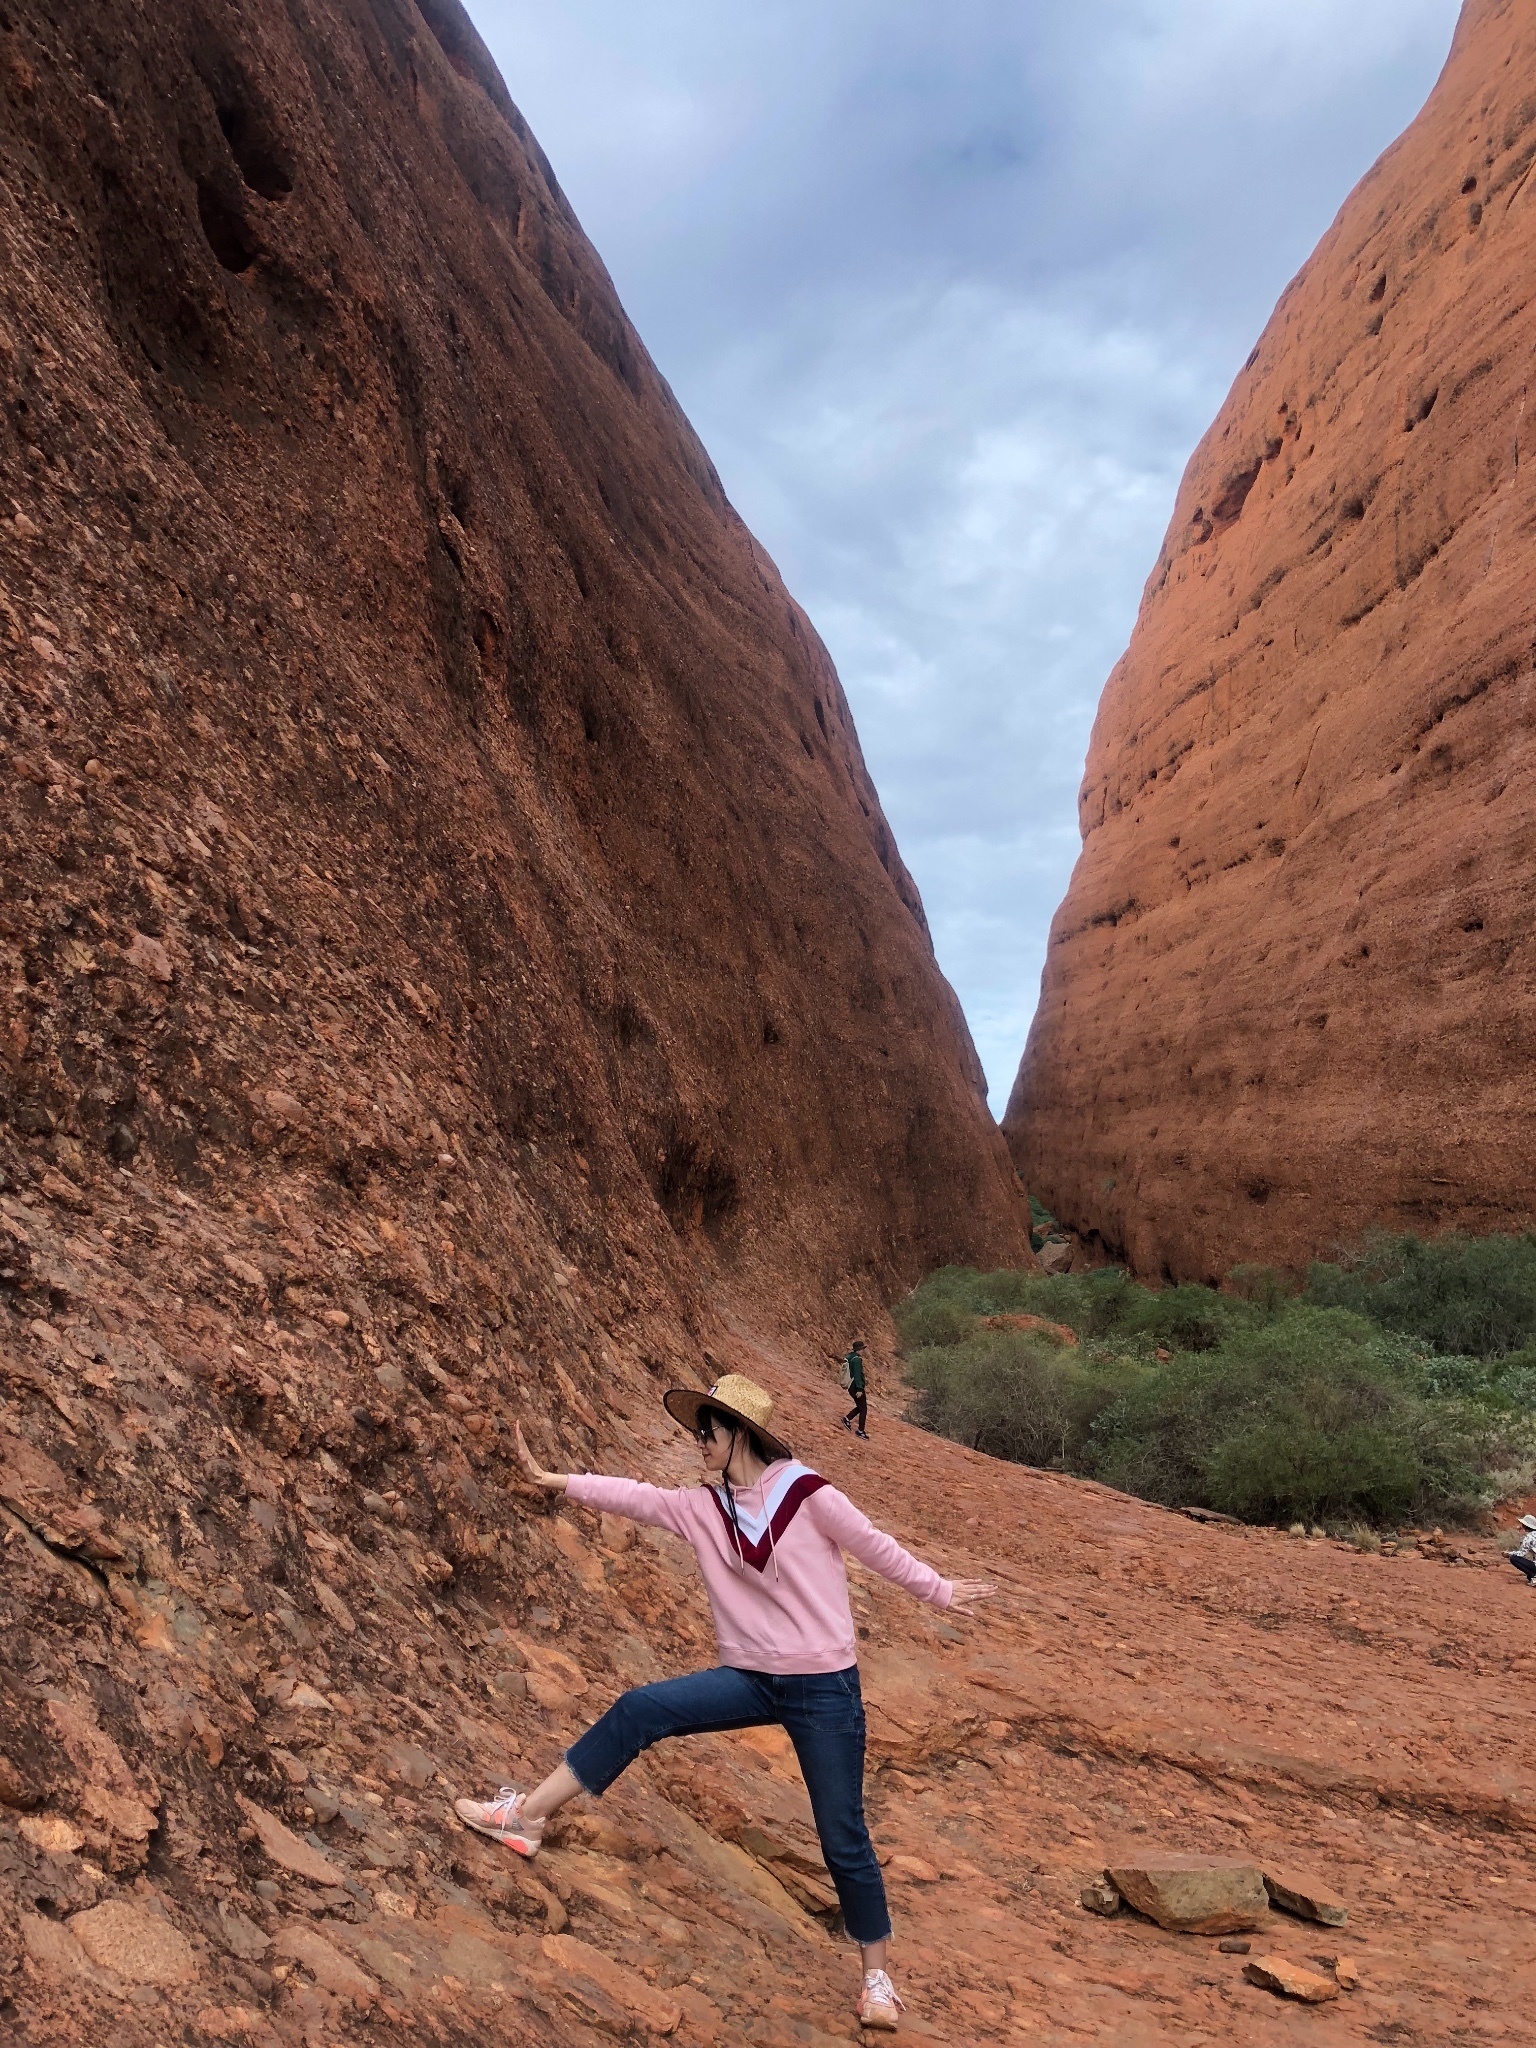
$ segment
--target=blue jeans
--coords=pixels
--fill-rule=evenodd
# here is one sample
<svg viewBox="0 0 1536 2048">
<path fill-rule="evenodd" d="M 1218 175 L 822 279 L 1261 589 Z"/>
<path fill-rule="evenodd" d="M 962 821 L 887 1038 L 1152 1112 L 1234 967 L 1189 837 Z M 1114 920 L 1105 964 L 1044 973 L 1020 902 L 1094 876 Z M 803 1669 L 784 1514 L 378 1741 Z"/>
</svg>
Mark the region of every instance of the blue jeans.
<svg viewBox="0 0 1536 2048">
<path fill-rule="evenodd" d="M 857 1666 L 833 1673 L 780 1675 L 719 1667 L 627 1691 L 566 1753 L 565 1761 L 585 1791 L 599 1795 L 651 1744 L 671 1737 L 782 1724 L 793 1742 L 809 1796 L 826 1865 L 834 1882 L 848 1935 L 863 1945 L 887 1938 L 891 1930 L 882 1876 L 870 1840 L 863 1808 L 865 1721 Z"/>
</svg>

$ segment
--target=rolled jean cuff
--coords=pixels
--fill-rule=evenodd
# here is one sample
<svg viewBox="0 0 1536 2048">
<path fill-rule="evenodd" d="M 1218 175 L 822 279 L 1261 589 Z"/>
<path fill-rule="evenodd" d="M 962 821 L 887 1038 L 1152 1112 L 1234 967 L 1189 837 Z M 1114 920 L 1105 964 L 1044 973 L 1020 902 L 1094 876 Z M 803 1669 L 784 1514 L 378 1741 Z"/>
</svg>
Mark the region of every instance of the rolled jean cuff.
<svg viewBox="0 0 1536 2048">
<path fill-rule="evenodd" d="M 572 1756 L 575 1744 L 572 1749 L 565 1752 L 562 1760 L 575 1778 L 582 1792 L 590 1796 L 601 1796 L 593 1793 L 593 1788 L 584 1781 L 580 1772 L 572 1760 Z"/>
</svg>

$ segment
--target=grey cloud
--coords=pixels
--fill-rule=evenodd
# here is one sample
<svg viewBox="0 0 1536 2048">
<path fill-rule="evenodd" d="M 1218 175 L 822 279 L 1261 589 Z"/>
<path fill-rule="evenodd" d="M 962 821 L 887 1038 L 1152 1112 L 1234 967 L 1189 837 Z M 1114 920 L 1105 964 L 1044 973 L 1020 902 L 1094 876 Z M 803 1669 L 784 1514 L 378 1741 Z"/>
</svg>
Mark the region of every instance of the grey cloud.
<svg viewBox="0 0 1536 2048">
<path fill-rule="evenodd" d="M 477 0 L 475 16 L 652 351 L 708 445 L 740 511 L 771 551 L 837 659 L 883 801 L 927 904 L 940 962 L 962 997 L 998 1105 L 1006 1095 L 1034 1006 L 1048 923 L 1077 854 L 1075 795 L 1098 689 L 1125 644 L 1185 461 L 1286 282 L 1372 159 L 1417 110 L 1449 46 L 1455 0 L 1083 0 L 1044 6 L 985 0 L 786 0 L 747 9 L 687 0 Z"/>
</svg>

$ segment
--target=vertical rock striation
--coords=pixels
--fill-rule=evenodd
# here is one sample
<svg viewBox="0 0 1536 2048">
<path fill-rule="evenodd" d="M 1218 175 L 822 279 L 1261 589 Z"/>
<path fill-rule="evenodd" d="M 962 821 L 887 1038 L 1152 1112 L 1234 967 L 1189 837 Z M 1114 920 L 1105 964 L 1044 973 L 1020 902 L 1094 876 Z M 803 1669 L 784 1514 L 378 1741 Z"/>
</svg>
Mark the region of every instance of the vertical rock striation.
<svg viewBox="0 0 1536 2048">
<path fill-rule="evenodd" d="M 1017 1164 L 1057 1215 L 1148 1275 L 1214 1279 L 1240 1260 L 1305 1261 L 1377 1225 L 1420 1229 L 1516 1227 L 1536 1213 L 1536 1112 L 1528 1077 L 1536 1039 L 1536 628 L 1536 487 L 1527 404 L 1536 327 L 1536 16 L 1507 0 L 1467 0 L 1446 68 L 1420 117 L 1365 178 L 1281 303 L 1187 470 L 1129 649 L 1105 686 L 1081 792 L 1082 854 L 1053 928 L 1040 1005 L 1004 1123 Z"/>
</svg>

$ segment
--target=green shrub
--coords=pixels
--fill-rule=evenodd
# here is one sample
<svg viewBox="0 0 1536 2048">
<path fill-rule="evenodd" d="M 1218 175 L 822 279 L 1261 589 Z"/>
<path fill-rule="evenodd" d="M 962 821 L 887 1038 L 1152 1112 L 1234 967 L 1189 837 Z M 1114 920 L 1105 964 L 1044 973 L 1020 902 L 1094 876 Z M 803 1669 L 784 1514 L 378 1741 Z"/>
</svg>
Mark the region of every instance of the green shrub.
<svg viewBox="0 0 1536 2048">
<path fill-rule="evenodd" d="M 980 1331 L 959 1343 L 918 1348 L 908 1358 L 908 1381 L 919 1391 L 912 1417 L 933 1431 L 992 1455 L 1035 1466 L 1064 1465 L 1080 1453 L 1096 1415 L 1123 1389 L 1124 1374 L 1104 1365 L 1083 1360 L 1075 1353 L 1034 1332 Z"/>
<path fill-rule="evenodd" d="M 1270 1266 L 1254 1264 L 1240 1264 L 1232 1269 L 1225 1282 L 1225 1289 L 1230 1295 L 1253 1305 L 1269 1315 L 1278 1311 L 1297 1291 L 1281 1272 Z"/>
<path fill-rule="evenodd" d="M 1318 1305 L 1352 1308 L 1386 1328 L 1416 1337 L 1435 1352 L 1497 1358 L 1536 1342 L 1536 1234 L 1471 1237 L 1456 1234 L 1425 1241 L 1410 1235 L 1376 1237 L 1349 1264 L 1314 1264 L 1309 1273 L 1305 1297 Z"/>
<path fill-rule="evenodd" d="M 1250 1519 L 1368 1524 L 1427 1514 L 1447 1519 L 1466 1514 L 1527 1476 L 1536 1457 L 1536 1342 L 1517 1348 L 1527 1276 L 1536 1287 L 1536 1239 L 1380 1241 L 1353 1267 L 1314 1267 L 1302 1299 L 1271 1268 L 1240 1268 L 1227 1295 L 1190 1284 L 1151 1292 L 1113 1268 L 1069 1277 L 945 1268 L 895 1309 L 916 1394 L 913 1419 L 990 1454 L 1092 1474 L 1114 1487 L 1171 1505 L 1203 1505 Z M 1082 1341 L 1068 1350 L 1032 1333 L 987 1330 L 981 1317 L 1026 1312 L 1072 1327 Z"/>
<path fill-rule="evenodd" d="M 1223 1347 L 1173 1360 L 1100 1418 L 1091 1463 L 1105 1482 L 1172 1504 L 1202 1504 L 1251 1519 L 1386 1518 L 1406 1512 L 1426 1486 L 1415 1448 L 1415 1398 L 1397 1383 L 1372 1325 L 1345 1312 L 1299 1307 L 1282 1321 L 1231 1330 Z"/>
<path fill-rule="evenodd" d="M 899 1326 L 904 1348 L 914 1350 L 926 1347 L 950 1346 L 962 1342 L 976 1320 L 946 1298 L 935 1299 L 917 1302 L 902 1315 Z"/>
<path fill-rule="evenodd" d="M 1232 1326 L 1232 1312 L 1219 1295 L 1198 1285 L 1181 1285 L 1150 1295 L 1147 1290 L 1135 1290 L 1147 1298 L 1136 1319 L 1141 1329 L 1157 1343 L 1172 1350 L 1207 1352 L 1218 1348 Z"/>
</svg>

